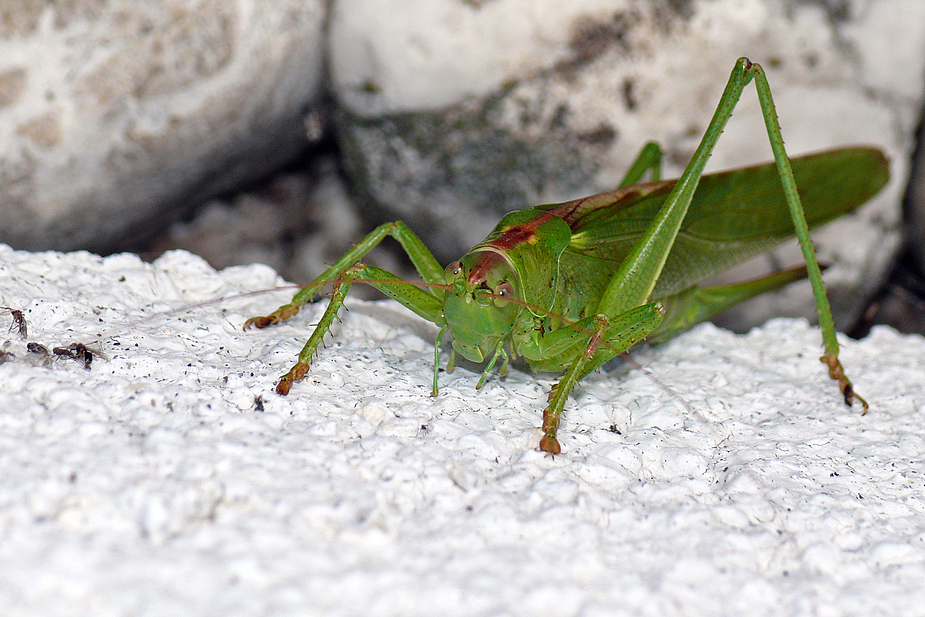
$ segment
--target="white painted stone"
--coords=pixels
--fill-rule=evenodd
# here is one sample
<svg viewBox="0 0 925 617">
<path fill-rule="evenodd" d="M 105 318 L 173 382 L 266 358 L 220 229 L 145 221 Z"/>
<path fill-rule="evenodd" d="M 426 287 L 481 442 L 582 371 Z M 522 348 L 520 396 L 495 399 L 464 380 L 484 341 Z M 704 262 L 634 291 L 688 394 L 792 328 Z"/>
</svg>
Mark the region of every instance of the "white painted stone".
<svg viewBox="0 0 925 617">
<path fill-rule="evenodd" d="M 341 112 L 339 129 L 352 175 L 366 200 L 413 225 L 444 260 L 453 259 L 480 240 L 496 224 L 502 211 L 569 199 L 607 190 L 617 183 L 645 141 L 655 139 L 666 149 L 666 178 L 679 173 L 690 158 L 712 114 L 736 58 L 744 55 L 765 66 L 772 88 L 790 154 L 858 143 L 878 145 L 892 158 L 893 182 L 870 205 L 817 237 L 822 260 L 836 264 L 828 273 L 838 319 L 847 325 L 879 282 L 899 243 L 899 202 L 908 172 L 907 160 L 925 91 L 925 4 L 914 0 L 841 3 L 835 6 L 786 0 L 719 0 L 715 2 L 522 0 L 461 1 L 457 0 L 352 1 L 336 3 L 331 22 L 332 79 Z M 770 151 L 753 88 L 747 89 L 707 168 L 715 170 L 770 160 Z M 749 305 L 750 324 L 780 313 L 810 314 L 811 306 L 806 288 L 770 305 Z"/>
<path fill-rule="evenodd" d="M 271 2 L 209 0 L 154 2 L 82 0 L 64 3 L 22 2 L 0 8 L 0 204 L 0 240 L 29 248 L 105 247 L 167 226 L 171 217 L 213 194 L 260 176 L 291 159 L 308 143 L 302 120 L 308 108 L 316 103 L 321 89 L 324 5 L 323 0 L 286 0 Z"/>
</svg>

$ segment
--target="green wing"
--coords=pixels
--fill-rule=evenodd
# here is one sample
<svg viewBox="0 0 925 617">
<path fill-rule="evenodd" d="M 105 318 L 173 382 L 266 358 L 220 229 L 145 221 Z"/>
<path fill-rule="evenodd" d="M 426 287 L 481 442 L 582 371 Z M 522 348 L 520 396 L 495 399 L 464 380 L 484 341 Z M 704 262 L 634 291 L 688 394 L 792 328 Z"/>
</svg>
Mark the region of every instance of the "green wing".
<svg viewBox="0 0 925 617">
<path fill-rule="evenodd" d="M 738 263 L 773 248 L 795 235 L 775 164 L 770 163 L 703 176 L 653 294 L 657 298 L 673 294 L 697 284 Z M 571 241 L 564 257 L 567 262 L 569 252 L 585 267 L 604 270 L 613 269 L 622 261 L 657 214 L 676 181 L 670 180 L 637 185 L 563 204 L 536 207 L 562 217 L 572 230 Z M 809 227 L 816 227 L 855 210 L 878 192 L 889 179 L 888 160 L 877 148 L 855 147 L 822 152 L 790 159 Z"/>
</svg>

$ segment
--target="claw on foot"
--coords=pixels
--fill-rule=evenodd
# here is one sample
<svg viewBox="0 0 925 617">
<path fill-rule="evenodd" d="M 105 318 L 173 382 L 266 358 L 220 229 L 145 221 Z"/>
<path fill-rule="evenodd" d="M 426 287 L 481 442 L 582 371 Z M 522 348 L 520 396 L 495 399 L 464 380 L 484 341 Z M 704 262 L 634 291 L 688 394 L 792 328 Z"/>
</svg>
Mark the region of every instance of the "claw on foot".
<svg viewBox="0 0 925 617">
<path fill-rule="evenodd" d="M 302 379 L 309 370 L 309 366 L 307 363 L 299 362 L 294 366 L 292 370 L 281 378 L 276 387 L 276 392 L 281 395 L 287 395 L 289 392 L 293 383 Z"/>
<path fill-rule="evenodd" d="M 860 402 L 863 408 L 862 415 L 866 415 L 870 409 L 865 399 L 855 392 L 852 384 L 845 374 L 842 365 L 836 356 L 827 354 L 820 357 L 820 361 L 828 366 L 830 378 L 838 382 L 839 388 L 843 395 L 846 405 L 851 406 L 856 398 Z"/>
<path fill-rule="evenodd" d="M 260 329 L 265 328 L 277 322 L 269 316 L 262 316 L 260 317 L 249 318 L 244 324 L 243 329 L 246 330 L 253 326 Z"/>
<path fill-rule="evenodd" d="M 291 388 L 293 381 L 291 377 L 287 375 L 280 379 L 279 383 L 277 384 L 276 389 L 277 394 L 284 396 L 288 394 Z"/>
<path fill-rule="evenodd" d="M 276 324 L 293 316 L 299 312 L 300 307 L 296 305 L 286 305 L 278 309 L 269 315 L 251 318 L 244 323 L 243 329 L 246 330 L 253 326 L 260 329 Z"/>
<path fill-rule="evenodd" d="M 555 455 L 561 453 L 561 448 L 555 436 L 547 434 L 540 440 L 540 449 L 550 455 Z"/>
<path fill-rule="evenodd" d="M 559 423 L 559 417 L 550 413 L 549 406 L 544 412 L 543 425 L 542 429 L 544 434 L 540 441 L 540 449 L 550 455 L 555 455 L 561 453 L 561 448 L 556 436 Z"/>
</svg>

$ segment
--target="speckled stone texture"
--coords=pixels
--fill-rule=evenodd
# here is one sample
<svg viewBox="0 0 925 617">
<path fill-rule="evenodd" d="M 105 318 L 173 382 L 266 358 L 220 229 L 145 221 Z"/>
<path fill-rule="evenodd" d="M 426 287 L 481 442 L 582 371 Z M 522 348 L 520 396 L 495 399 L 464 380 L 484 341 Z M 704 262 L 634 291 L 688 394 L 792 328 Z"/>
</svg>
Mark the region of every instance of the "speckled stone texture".
<svg viewBox="0 0 925 617">
<path fill-rule="evenodd" d="M 908 615 L 925 606 L 925 443 L 921 428 L 925 423 L 925 339 L 878 327 L 867 340 L 845 343 L 842 359 L 872 408 L 866 417 L 845 407 L 818 360 L 820 333 L 799 320 L 778 320 L 741 337 L 706 324 L 665 345 L 633 354 L 652 376 L 624 364 L 583 379 L 566 409 L 560 457 L 537 453 L 541 410 L 554 377 L 513 371 L 475 391 L 479 368 L 465 365 L 440 376 L 441 394 L 430 397 L 434 328 L 392 302 L 352 302 L 307 376 L 284 398 L 272 392 L 276 377 L 288 369 L 324 305 L 311 306 L 284 325 L 243 333 L 243 320 L 279 305 L 291 293 L 228 298 L 279 283 L 273 271 L 260 265 L 216 271 L 185 252 L 172 252 L 150 265 L 126 254 L 103 259 L 84 253 L 24 253 L 0 247 L 0 304 L 23 311 L 30 330 L 24 341 L 16 328 L 0 330 L 0 349 L 12 355 L 0 367 L 0 614 L 19 615 L 498 615 Z M 69 357 L 34 363 L 27 342 L 53 347 L 82 341 L 100 351 L 89 371 Z"/>
<path fill-rule="evenodd" d="M 271 2 L 213 0 L 149 2 L 129 0 L 78 0 L 52 3 L 28 0 L 3 4 L 0 13 L 0 240 L 23 248 L 40 249 L 107 248 L 130 239 L 138 240 L 166 227 L 173 218 L 209 196 L 262 176 L 288 162 L 306 147 L 305 113 L 317 102 L 321 90 L 324 0 L 286 0 Z"/>
</svg>

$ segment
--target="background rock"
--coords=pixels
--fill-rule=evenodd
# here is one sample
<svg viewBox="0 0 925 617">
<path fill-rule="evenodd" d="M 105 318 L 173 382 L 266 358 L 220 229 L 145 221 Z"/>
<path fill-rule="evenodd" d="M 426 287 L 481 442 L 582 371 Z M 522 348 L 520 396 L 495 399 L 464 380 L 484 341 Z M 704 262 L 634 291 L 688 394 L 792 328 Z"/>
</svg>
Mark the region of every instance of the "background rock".
<svg viewBox="0 0 925 617">
<path fill-rule="evenodd" d="M 908 226 L 911 257 L 917 264 L 920 271 L 925 273 L 925 111 L 923 111 L 922 121 L 919 128 L 918 147 L 912 158 L 912 164 L 913 168 L 910 175 L 910 181 L 905 203 Z"/>
<path fill-rule="evenodd" d="M 253 189 L 208 201 L 191 220 L 175 223 L 140 255 L 150 261 L 168 250 L 181 249 L 196 253 L 208 261 L 215 269 L 258 263 L 269 265 L 288 281 L 308 282 L 343 255 L 365 232 L 359 210 L 351 199 L 334 155 L 313 157 L 311 169 L 276 175 L 272 180 Z M 387 243 L 368 253 L 364 260 L 394 272 L 402 271 L 403 263 L 394 246 Z M 358 285 L 351 290 L 351 296 L 380 300 L 383 296 L 370 286 Z"/>
<path fill-rule="evenodd" d="M 306 110 L 318 100 L 322 85 L 324 0 L 286 0 L 270 3 L 245 0 L 138 2 L 119 0 L 78 0 L 66 3 L 20 2 L 0 8 L 0 204 L 0 240 L 21 248 L 66 250 L 86 248 L 102 251 L 163 228 L 184 209 L 201 202 L 209 196 L 267 174 L 303 151 L 308 142 L 303 121 Z"/>
<path fill-rule="evenodd" d="M 21 2 L 0 7 L 0 240 L 19 248 L 109 251 L 131 249 L 203 203 L 203 217 L 160 236 L 153 249 L 179 245 L 206 255 L 215 266 L 264 260 L 293 280 L 307 281 L 377 219 L 404 218 L 422 235 L 443 261 L 449 261 L 481 239 L 505 210 L 585 195 L 612 187 L 646 139 L 658 139 L 667 150 L 666 175 L 679 173 L 703 132 L 736 57 L 746 54 L 769 72 L 791 154 L 849 143 L 874 143 L 892 156 L 894 181 L 875 204 L 817 238 L 823 260 L 838 264 L 826 274 L 840 326 L 849 327 L 882 277 L 899 244 L 899 197 L 906 180 L 913 127 L 920 116 L 925 60 L 925 6 L 917 0 L 882 2 L 733 1 L 527 0 L 305 0 L 259 5 L 248 1 L 138 4 L 115 0 L 64 3 Z M 748 91 L 710 164 L 713 170 L 767 160 L 770 154 L 753 92 Z M 328 73 L 338 102 L 339 139 L 325 153 L 341 153 L 350 173 L 346 185 L 330 158 L 313 156 L 260 186 L 252 181 L 279 170 L 323 134 L 330 117 L 319 103 Z M 743 307 L 739 330 L 773 315 L 813 314 L 807 290 L 797 286 L 774 299 Z M 781 253 L 733 276 L 788 265 L 792 257 Z M 391 270 L 396 260 L 380 254 L 370 259 Z M 363 208 L 362 219 L 351 214 L 349 194 Z"/>
<path fill-rule="evenodd" d="M 877 144 L 892 158 L 893 183 L 859 214 L 834 225 L 818 238 L 822 259 L 836 264 L 827 275 L 839 322 L 851 323 L 880 281 L 899 244 L 899 201 L 908 171 L 907 159 L 922 100 L 925 71 L 925 5 L 912 0 L 884 3 L 812 3 L 781 0 L 717 2 L 521 0 L 463 2 L 451 0 L 356 1 L 336 3 L 331 20 L 331 67 L 346 165 L 362 198 L 377 208 L 379 218 L 405 218 L 446 262 L 481 240 L 506 210 L 569 199 L 613 188 L 646 139 L 657 139 L 667 151 L 666 177 L 678 174 L 689 159 L 712 114 L 736 58 L 742 54 L 766 66 L 790 154 L 854 143 Z M 710 163 L 713 170 L 769 160 L 771 154 L 753 90 L 748 88 Z M 752 323 L 773 314 L 812 313 L 807 287 L 773 303 L 746 307 Z M 763 264 L 765 270 L 791 261 L 786 252 Z"/>
</svg>

